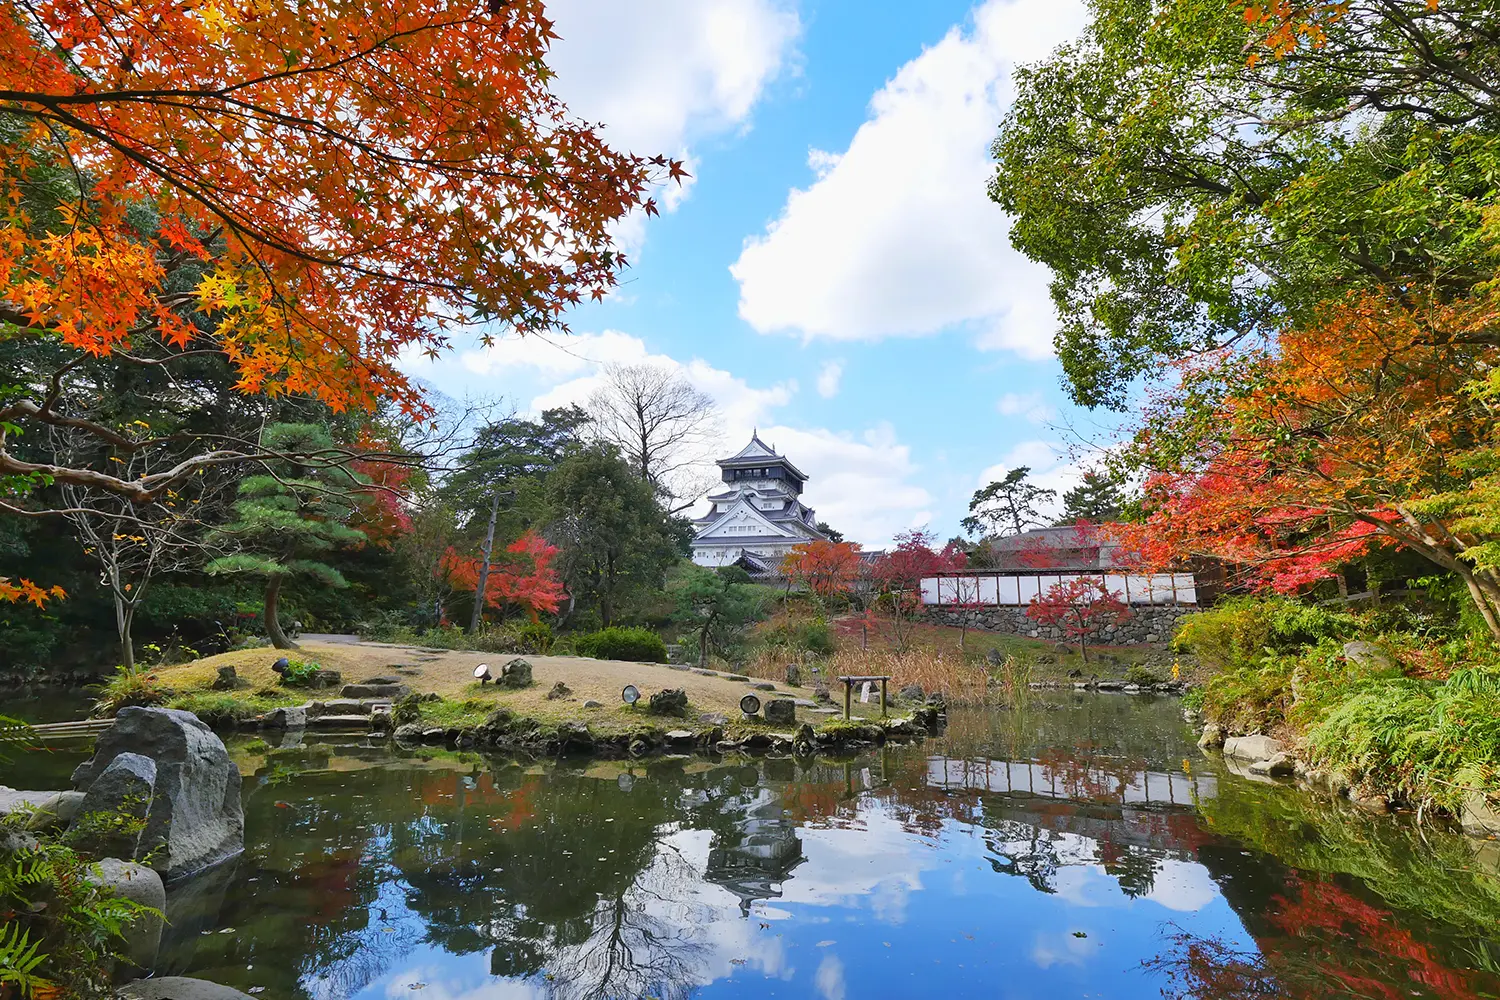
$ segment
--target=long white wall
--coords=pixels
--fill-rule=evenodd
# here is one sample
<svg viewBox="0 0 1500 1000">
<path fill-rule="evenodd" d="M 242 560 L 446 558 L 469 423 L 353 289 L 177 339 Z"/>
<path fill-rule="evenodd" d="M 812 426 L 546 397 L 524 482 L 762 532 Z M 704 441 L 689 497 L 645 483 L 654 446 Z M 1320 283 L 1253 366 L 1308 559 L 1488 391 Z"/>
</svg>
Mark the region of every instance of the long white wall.
<svg viewBox="0 0 1500 1000">
<path fill-rule="evenodd" d="M 1143 575 L 1062 573 L 1045 575 L 949 575 L 925 578 L 921 582 L 921 598 L 924 605 L 979 604 L 994 606 L 1020 606 L 1028 604 L 1059 582 L 1084 577 L 1100 580 L 1117 599 L 1133 605 L 1176 604 L 1196 604 L 1195 578 L 1192 573 Z"/>
</svg>

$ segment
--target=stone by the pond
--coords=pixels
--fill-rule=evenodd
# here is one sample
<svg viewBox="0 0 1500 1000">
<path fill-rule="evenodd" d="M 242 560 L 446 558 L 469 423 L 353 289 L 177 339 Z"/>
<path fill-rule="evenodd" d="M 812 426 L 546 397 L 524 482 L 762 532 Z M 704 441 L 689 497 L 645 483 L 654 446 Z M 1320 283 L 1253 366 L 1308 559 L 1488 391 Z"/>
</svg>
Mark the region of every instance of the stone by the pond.
<svg viewBox="0 0 1500 1000">
<path fill-rule="evenodd" d="M 583 708 L 600 708 L 604 707 L 602 703 L 596 700 L 588 699 L 583 704 Z"/>
<path fill-rule="evenodd" d="M 171 976 L 133 981 L 119 988 L 117 995 L 121 1000 L 256 1000 L 248 994 L 209 981 L 188 977 Z"/>
<path fill-rule="evenodd" d="M 127 924 L 122 933 L 127 957 L 140 970 L 149 970 L 155 964 L 163 930 L 163 916 L 166 910 L 166 895 L 163 882 L 159 874 L 145 865 L 108 856 L 98 862 L 97 874 L 91 873 L 88 877 L 91 882 L 112 891 L 119 896 L 155 910 L 156 914 L 145 914 Z"/>
<path fill-rule="evenodd" d="M 705 725 L 722 727 L 728 724 L 728 717 L 721 713 L 711 713 L 701 713 L 698 718 L 700 723 Z"/>
<path fill-rule="evenodd" d="M 27 823 L 27 828 L 31 830 L 44 830 L 65 824 L 74 818 L 84 797 L 83 792 L 71 791 L 35 791 L 17 790 L 0 785 L 0 819 L 20 810 L 28 810 L 33 813 Z"/>
<path fill-rule="evenodd" d="M 322 715 L 357 715 L 368 714 L 370 710 L 369 706 L 356 698 L 345 697 L 338 699 L 331 699 L 323 703 Z M 346 691 L 355 685 L 346 686 Z"/>
<path fill-rule="evenodd" d="M 764 691 L 774 691 L 776 688 L 776 684 L 769 682 L 762 682 L 753 684 L 752 686 L 755 690 Z"/>
<path fill-rule="evenodd" d="M 393 735 L 396 740 L 403 742 L 417 742 L 421 740 L 425 727 L 417 723 L 407 723 L 399 726 L 395 729 Z"/>
<path fill-rule="evenodd" d="M 1280 741 L 1262 734 L 1254 734 L 1246 736 L 1226 738 L 1223 747 L 1223 752 L 1225 756 L 1252 761 L 1267 760 L 1284 751 L 1285 747 Z"/>
<path fill-rule="evenodd" d="M 299 729 L 305 727 L 307 723 L 307 706 L 302 706 L 276 708 L 266 715 L 263 721 L 263 725 L 268 728 L 281 729 Z"/>
<path fill-rule="evenodd" d="M 898 694 L 899 700 L 920 703 L 925 697 L 925 692 L 921 685 L 917 684 L 909 684 L 902 687 Z"/>
<path fill-rule="evenodd" d="M 1349 795 L 1349 801 L 1362 810 L 1377 814 L 1383 814 L 1390 811 L 1391 805 L 1389 798 L 1383 793 L 1362 791 L 1358 789 L 1351 789 Z"/>
<path fill-rule="evenodd" d="M 1382 670 L 1392 669 L 1397 665 L 1396 660 L 1380 646 L 1375 643 L 1364 640 L 1354 640 L 1345 644 L 1342 649 L 1343 656 L 1352 663 L 1367 669 Z"/>
<path fill-rule="evenodd" d="M 529 661 L 522 658 L 515 658 L 504 664 L 504 674 L 498 683 L 507 688 L 524 688 L 530 686 L 533 682 L 533 669 Z"/>
<path fill-rule="evenodd" d="M 785 683 L 789 686 L 796 687 L 801 686 L 801 670 L 798 664 L 793 663 L 786 665 L 785 672 Z"/>
<path fill-rule="evenodd" d="M 695 735 L 692 731 L 678 729 L 665 732 L 665 738 L 669 741 L 679 743 L 693 740 Z"/>
<path fill-rule="evenodd" d="M 1464 832 L 1472 836 L 1500 837 L 1500 808 L 1481 792 L 1471 791 L 1466 793 L 1459 811 L 1459 818 Z"/>
<path fill-rule="evenodd" d="M 232 690 L 238 686 L 238 679 L 235 667 L 231 665 L 225 665 L 217 668 L 217 676 L 212 686 L 213 690 Z"/>
<path fill-rule="evenodd" d="M 365 685 L 387 685 L 402 684 L 401 678 L 395 676 L 377 676 L 360 682 Z"/>
<path fill-rule="evenodd" d="M 1295 772 L 1295 764 L 1292 758 L 1286 752 L 1278 753 L 1267 759 L 1256 761 L 1248 766 L 1251 773 L 1277 777 L 1290 777 Z"/>
<path fill-rule="evenodd" d="M 558 680 L 545 696 L 547 700 L 556 700 L 565 698 L 569 696 L 573 693 L 565 682 Z"/>
<path fill-rule="evenodd" d="M 136 753 L 154 760 L 156 768 L 155 793 L 141 843 L 162 845 L 152 856 L 152 866 L 170 880 L 210 867 L 243 851 L 243 815 L 240 798 L 240 773 L 229 757 L 221 740 L 193 714 L 179 710 L 131 706 L 120 710 L 113 725 L 98 737 L 94 757 L 74 770 L 73 783 L 86 793 L 114 759 L 124 753 Z"/>
<path fill-rule="evenodd" d="M 340 687 L 342 683 L 342 677 L 340 671 L 327 669 L 320 669 L 311 675 L 308 683 L 309 687 L 317 689 Z"/>
<path fill-rule="evenodd" d="M 157 776 L 156 762 L 151 758 L 133 752 L 122 752 L 112 759 L 86 791 L 69 831 L 69 839 L 88 854 L 134 861 L 156 848 L 158 841 L 142 837 L 153 801 Z"/>
<path fill-rule="evenodd" d="M 790 725 L 795 723 L 795 702 L 791 699 L 771 699 L 766 702 L 764 708 L 764 715 L 767 723 L 775 725 Z"/>
<path fill-rule="evenodd" d="M 1226 738 L 1222 727 L 1217 723 L 1207 723 L 1197 742 L 1198 747 L 1205 749 L 1218 749 L 1224 746 Z"/>
<path fill-rule="evenodd" d="M 688 698 L 686 692 L 681 689 L 666 689 L 651 695 L 649 700 L 648 711 L 653 714 L 676 715 L 681 716 L 686 714 L 688 707 Z"/>
<path fill-rule="evenodd" d="M 341 696 L 346 699 L 370 699 L 379 698 L 393 700 L 403 697 L 411 693 L 410 687 L 398 681 L 387 681 L 380 679 L 381 683 L 372 682 L 344 685 L 341 691 Z"/>
</svg>

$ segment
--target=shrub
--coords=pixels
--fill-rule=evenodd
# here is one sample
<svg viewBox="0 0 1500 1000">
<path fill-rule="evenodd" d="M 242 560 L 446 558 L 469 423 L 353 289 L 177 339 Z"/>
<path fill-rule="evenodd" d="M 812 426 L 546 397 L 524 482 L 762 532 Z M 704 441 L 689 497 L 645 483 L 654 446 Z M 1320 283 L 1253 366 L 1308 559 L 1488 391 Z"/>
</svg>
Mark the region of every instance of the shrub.
<svg viewBox="0 0 1500 1000">
<path fill-rule="evenodd" d="M 1161 683 L 1162 678 L 1152 670 L 1142 665 L 1138 664 L 1129 668 L 1124 678 L 1127 683 L 1145 686 Z"/>
<path fill-rule="evenodd" d="M 172 694 L 171 690 L 159 684 L 154 674 L 139 672 L 133 673 L 119 666 L 114 675 L 97 688 L 98 695 L 91 714 L 98 716 L 113 717 L 121 708 L 133 706 L 154 706 L 164 704 Z"/>
<path fill-rule="evenodd" d="M 821 619 L 812 619 L 800 622 L 783 621 L 764 630 L 759 638 L 767 647 L 810 653 L 820 657 L 832 656 L 836 648 L 835 636 L 827 622 Z"/>
<path fill-rule="evenodd" d="M 281 674 L 281 684 L 290 687 L 304 687 L 310 685 L 314 676 L 322 669 L 321 664 L 315 661 L 305 661 L 298 659 L 289 659 L 287 667 Z"/>
<path fill-rule="evenodd" d="M 1284 598 L 1235 597 L 1227 600 L 1213 608 L 1187 616 L 1179 622 L 1173 642 L 1174 648 L 1193 652 L 1205 665 L 1221 669 L 1251 664 L 1268 653 L 1294 652 L 1312 646 L 1325 639 L 1344 640 L 1360 631 L 1362 623 L 1358 616 L 1342 611 L 1333 611 Z"/>
<path fill-rule="evenodd" d="M 551 648 L 555 639 L 554 631 L 550 625 L 544 622 L 528 622 L 512 627 L 510 631 L 520 652 L 546 654 Z"/>
<path fill-rule="evenodd" d="M 664 663 L 668 661 L 665 645 L 661 637 L 648 629 L 635 627 L 611 627 L 592 633 L 575 637 L 573 641 L 574 648 L 578 654 L 603 659 Z"/>
</svg>

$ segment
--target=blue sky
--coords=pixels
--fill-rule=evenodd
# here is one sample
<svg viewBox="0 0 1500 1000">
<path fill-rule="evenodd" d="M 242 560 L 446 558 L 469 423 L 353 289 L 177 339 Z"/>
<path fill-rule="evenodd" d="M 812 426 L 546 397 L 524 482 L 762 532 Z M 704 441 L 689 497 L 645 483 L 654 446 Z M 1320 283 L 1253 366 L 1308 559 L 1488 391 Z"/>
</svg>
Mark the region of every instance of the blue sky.
<svg viewBox="0 0 1500 1000">
<path fill-rule="evenodd" d="M 435 364 L 412 362 L 411 371 L 451 396 L 502 396 L 519 411 L 586 399 L 603 363 L 648 360 L 675 365 L 720 403 L 723 453 L 738 450 L 753 426 L 811 476 L 807 497 L 822 517 L 867 546 L 883 546 L 894 532 L 923 524 L 952 535 L 973 491 L 1010 466 L 1029 464 L 1043 484 L 1064 488 L 1084 460 L 1065 427 L 1081 424 L 1088 439 L 1095 418 L 1067 407 L 1051 352 L 1054 318 L 1046 292 L 1047 273 L 1008 246 L 1008 218 L 984 194 L 991 171 L 987 151 L 1011 94 L 1010 71 L 1077 35 L 1085 16 L 1078 0 L 923 0 L 919 3 L 822 0 L 561 0 L 549 6 L 562 38 L 552 52 L 560 92 L 580 116 L 602 123 L 618 147 L 687 157 L 693 178 L 658 219 L 627 219 L 619 235 L 635 258 L 617 294 L 573 313 L 571 338 L 504 340 L 490 351 L 464 346 Z"/>
</svg>

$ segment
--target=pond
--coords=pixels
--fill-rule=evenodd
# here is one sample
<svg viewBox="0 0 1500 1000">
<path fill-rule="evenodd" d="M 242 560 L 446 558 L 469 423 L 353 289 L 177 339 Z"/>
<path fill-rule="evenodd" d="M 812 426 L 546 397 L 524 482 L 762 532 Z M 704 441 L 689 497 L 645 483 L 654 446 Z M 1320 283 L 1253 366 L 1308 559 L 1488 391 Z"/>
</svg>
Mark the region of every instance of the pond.
<svg viewBox="0 0 1500 1000">
<path fill-rule="evenodd" d="M 268 749 L 236 739 L 230 745 L 245 770 L 246 854 L 174 901 L 159 972 L 199 976 L 273 998 L 490 998 L 985 997 L 1500 997 L 1500 867 L 1484 846 L 1394 817 L 1377 817 L 1229 772 L 1196 750 L 1174 699 L 1069 694 L 1037 697 L 1017 712 L 955 711 L 942 737 L 845 761 L 684 757 L 625 762 L 531 762 L 443 752 L 400 753 L 353 738 Z M 54 769 L 79 755 L 53 754 Z"/>
</svg>

